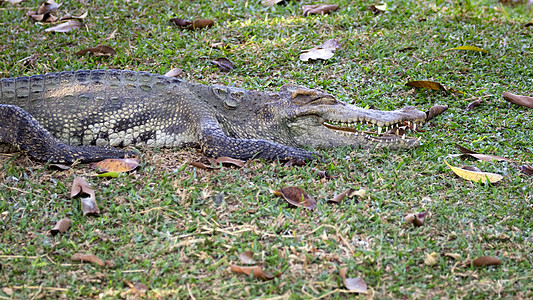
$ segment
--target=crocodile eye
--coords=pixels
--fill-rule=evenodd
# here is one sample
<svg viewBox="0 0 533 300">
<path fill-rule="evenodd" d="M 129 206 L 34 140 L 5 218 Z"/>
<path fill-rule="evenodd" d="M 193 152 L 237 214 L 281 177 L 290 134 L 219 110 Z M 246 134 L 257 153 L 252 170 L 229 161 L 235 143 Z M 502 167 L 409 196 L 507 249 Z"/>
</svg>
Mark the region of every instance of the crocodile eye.
<svg viewBox="0 0 533 300">
<path fill-rule="evenodd" d="M 212 90 L 215 96 L 219 98 L 220 99 L 224 99 L 226 98 L 228 93 L 227 89 L 219 87 L 213 87 Z"/>
<path fill-rule="evenodd" d="M 324 96 L 326 97 L 322 97 L 309 102 L 308 104 L 311 105 L 333 105 L 338 103 L 338 102 L 334 97 L 330 96 Z"/>
</svg>

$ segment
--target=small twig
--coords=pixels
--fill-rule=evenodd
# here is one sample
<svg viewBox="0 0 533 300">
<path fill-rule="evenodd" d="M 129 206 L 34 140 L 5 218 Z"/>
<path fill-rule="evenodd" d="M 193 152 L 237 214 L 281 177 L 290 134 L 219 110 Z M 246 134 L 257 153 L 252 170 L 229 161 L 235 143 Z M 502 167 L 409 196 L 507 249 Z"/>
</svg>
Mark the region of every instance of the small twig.
<svg viewBox="0 0 533 300">
<path fill-rule="evenodd" d="M 51 291 L 65 291 L 63 292 L 69 291 L 69 289 L 63 288 L 48 287 L 34 286 L 12 286 L 9 288 L 16 289 L 41 289 Z"/>
<path fill-rule="evenodd" d="M 190 297 L 192 298 L 190 299 L 196 300 L 196 298 L 192 294 L 189 284 L 186 284 L 187 289 Z"/>
</svg>

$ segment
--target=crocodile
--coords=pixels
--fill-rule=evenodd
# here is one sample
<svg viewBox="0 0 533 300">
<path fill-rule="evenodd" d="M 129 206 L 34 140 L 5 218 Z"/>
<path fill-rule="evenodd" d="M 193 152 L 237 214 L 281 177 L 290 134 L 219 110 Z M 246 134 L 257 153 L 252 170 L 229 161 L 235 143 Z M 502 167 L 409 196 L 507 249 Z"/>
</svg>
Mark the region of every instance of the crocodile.
<svg viewBox="0 0 533 300">
<path fill-rule="evenodd" d="M 426 114 L 410 106 L 391 111 L 365 109 L 340 101 L 322 90 L 287 83 L 277 92 L 263 92 L 219 85 L 206 85 L 144 72 L 108 69 L 59 72 L 25 77 L 0 79 L 0 152 L 21 151 L 40 161 L 71 163 L 76 161 L 85 162 L 124 157 L 136 153 L 128 149 L 148 146 L 162 148 L 198 147 L 205 155 L 214 157 L 227 156 L 240 159 L 262 158 L 268 160 L 283 160 L 295 158 L 314 160 L 319 155 L 308 148 L 332 148 L 340 146 L 354 146 L 365 148 L 409 149 L 419 145 L 419 139 L 396 134 L 400 126 L 413 128 L 425 122 Z M 360 124 L 377 126 L 376 132 Z"/>
</svg>

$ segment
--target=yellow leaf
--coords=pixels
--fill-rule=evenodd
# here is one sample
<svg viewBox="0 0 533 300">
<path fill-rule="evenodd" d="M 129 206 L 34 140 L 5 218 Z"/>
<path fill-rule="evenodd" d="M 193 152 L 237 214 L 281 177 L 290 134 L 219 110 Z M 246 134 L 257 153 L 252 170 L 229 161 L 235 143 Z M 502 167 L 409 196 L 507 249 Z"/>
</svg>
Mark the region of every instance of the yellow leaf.
<svg viewBox="0 0 533 300">
<path fill-rule="evenodd" d="M 410 81 L 405 84 L 405 85 L 410 87 L 423 88 L 435 90 L 442 90 L 446 91 L 446 88 L 441 84 L 437 82 L 429 81 Z"/>
<path fill-rule="evenodd" d="M 459 46 L 454 48 L 446 49 L 446 51 L 453 50 L 463 50 L 474 51 L 486 53 L 487 51 L 481 48 L 474 46 Z"/>
<path fill-rule="evenodd" d="M 456 167 L 451 166 L 446 160 L 444 160 L 445 164 L 456 174 L 460 177 L 467 180 L 475 182 L 481 182 L 485 183 L 487 180 L 491 183 L 495 183 L 503 179 L 503 176 L 502 176 L 498 174 L 486 172 L 481 172 L 471 171 Z"/>
</svg>

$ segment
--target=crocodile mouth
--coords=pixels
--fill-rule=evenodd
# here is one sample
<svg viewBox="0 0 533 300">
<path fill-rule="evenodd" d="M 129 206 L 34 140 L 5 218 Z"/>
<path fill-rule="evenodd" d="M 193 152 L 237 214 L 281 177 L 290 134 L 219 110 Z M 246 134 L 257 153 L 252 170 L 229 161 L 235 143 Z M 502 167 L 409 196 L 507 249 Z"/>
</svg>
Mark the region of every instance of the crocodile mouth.
<svg viewBox="0 0 533 300">
<path fill-rule="evenodd" d="M 400 139 L 413 142 L 421 138 L 407 136 L 407 132 L 423 132 L 423 130 L 417 129 L 423 122 L 404 121 L 400 123 L 387 126 L 378 126 L 370 122 L 345 122 L 323 121 L 322 125 L 331 130 L 344 135 L 363 135 L 369 139 L 381 142 L 392 142 Z M 377 130 L 374 128 L 377 127 Z"/>
</svg>

